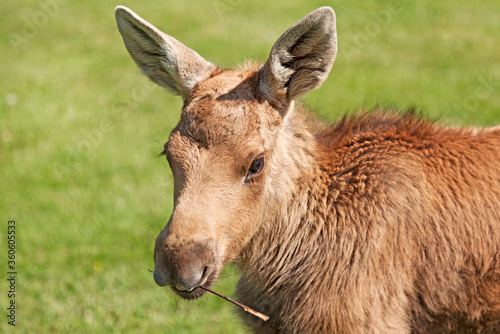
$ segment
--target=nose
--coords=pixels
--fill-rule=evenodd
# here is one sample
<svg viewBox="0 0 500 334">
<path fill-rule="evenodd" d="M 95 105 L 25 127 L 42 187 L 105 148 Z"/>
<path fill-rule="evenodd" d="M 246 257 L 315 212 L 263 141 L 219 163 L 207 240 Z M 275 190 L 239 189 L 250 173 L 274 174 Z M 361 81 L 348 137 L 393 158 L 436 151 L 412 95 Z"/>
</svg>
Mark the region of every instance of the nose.
<svg viewBox="0 0 500 334">
<path fill-rule="evenodd" d="M 182 265 L 169 265 L 174 270 L 168 271 L 166 268 L 159 265 L 155 265 L 155 269 L 153 273 L 153 277 L 157 285 L 161 287 L 169 285 L 176 286 L 178 290 L 192 291 L 193 289 L 202 285 L 205 283 L 212 272 L 213 265 L 205 265 L 201 259 L 194 259 L 190 262 Z"/>
<path fill-rule="evenodd" d="M 161 287 L 165 286 L 169 284 L 169 281 L 167 277 L 163 271 L 158 268 L 158 266 L 155 266 L 155 269 L 153 273 L 153 277 L 156 284 Z"/>
<path fill-rule="evenodd" d="M 207 281 L 208 277 L 212 271 L 211 266 L 207 266 L 201 261 L 197 259 L 186 266 L 182 272 L 178 271 L 173 280 L 173 284 L 175 285 L 178 290 L 184 290 L 191 291 L 196 288 L 202 285 Z"/>
<path fill-rule="evenodd" d="M 162 241 L 158 239 L 155 249 L 155 267 L 153 275 L 156 284 L 163 287 L 169 285 L 174 286 L 181 291 L 190 291 L 206 283 L 210 276 L 214 271 L 216 259 L 215 253 L 215 249 L 213 240 L 182 240 L 176 236 L 168 236 Z"/>
</svg>

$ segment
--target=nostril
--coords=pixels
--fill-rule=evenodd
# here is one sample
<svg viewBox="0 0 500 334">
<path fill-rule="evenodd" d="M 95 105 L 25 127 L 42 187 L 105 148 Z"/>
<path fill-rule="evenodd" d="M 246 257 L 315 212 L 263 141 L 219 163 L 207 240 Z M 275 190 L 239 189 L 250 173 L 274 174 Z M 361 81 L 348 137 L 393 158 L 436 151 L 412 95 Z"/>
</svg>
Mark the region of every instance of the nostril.
<svg viewBox="0 0 500 334">
<path fill-rule="evenodd" d="M 211 270 L 209 266 L 205 266 L 202 273 L 200 281 L 200 285 L 203 285 L 206 281 L 207 280 L 209 275 L 210 275 Z"/>
<path fill-rule="evenodd" d="M 202 274 L 202 279 L 206 277 L 208 272 L 209 268 L 210 267 L 206 266 L 205 267 Z"/>
</svg>

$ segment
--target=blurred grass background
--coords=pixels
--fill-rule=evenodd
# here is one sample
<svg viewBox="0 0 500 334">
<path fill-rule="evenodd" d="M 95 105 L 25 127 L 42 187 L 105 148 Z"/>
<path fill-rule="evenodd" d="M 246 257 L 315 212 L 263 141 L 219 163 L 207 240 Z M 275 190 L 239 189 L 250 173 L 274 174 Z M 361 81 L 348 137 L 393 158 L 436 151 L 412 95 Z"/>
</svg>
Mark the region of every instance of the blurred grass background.
<svg viewBox="0 0 500 334">
<path fill-rule="evenodd" d="M 265 61 L 273 43 L 289 26 L 317 7 L 330 4 L 336 11 L 339 46 L 337 60 L 327 81 L 304 100 L 324 118 L 334 120 L 347 111 L 376 106 L 419 107 L 425 115 L 445 124 L 486 126 L 500 123 L 500 4 L 499 0 L 409 1 L 246 1 L 238 0 L 190 1 L 135 1 L 1 0 L 0 5 L 0 170 L 1 176 L 0 225 L 0 298 L 1 312 L 0 333 L 13 330 L 7 324 L 6 239 L 7 221 L 14 218 L 17 223 L 17 333 L 242 333 L 246 331 L 233 313 L 233 306 L 211 295 L 189 304 L 157 287 L 152 278 L 154 240 L 166 222 L 172 209 L 172 179 L 166 161 L 156 156 L 179 117 L 181 100 L 166 93 L 143 78 L 129 56 L 117 31 L 113 11 L 117 4 L 128 6 L 149 21 L 186 44 L 214 63 L 227 68 L 249 59 Z M 214 289 L 231 296 L 238 277 L 237 270 L 228 266 Z"/>
</svg>

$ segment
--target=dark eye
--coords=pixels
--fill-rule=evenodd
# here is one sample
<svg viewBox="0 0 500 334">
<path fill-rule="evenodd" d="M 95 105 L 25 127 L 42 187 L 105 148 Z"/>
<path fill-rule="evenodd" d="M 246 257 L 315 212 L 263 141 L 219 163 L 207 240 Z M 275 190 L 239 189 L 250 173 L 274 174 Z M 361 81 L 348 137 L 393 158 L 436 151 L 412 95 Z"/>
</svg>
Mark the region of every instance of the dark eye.
<svg viewBox="0 0 500 334">
<path fill-rule="evenodd" d="M 246 181 L 247 181 L 252 177 L 256 176 L 257 175 L 262 171 L 264 164 L 264 156 L 261 156 L 253 161 L 248 170 L 247 176 L 246 177 Z"/>
</svg>

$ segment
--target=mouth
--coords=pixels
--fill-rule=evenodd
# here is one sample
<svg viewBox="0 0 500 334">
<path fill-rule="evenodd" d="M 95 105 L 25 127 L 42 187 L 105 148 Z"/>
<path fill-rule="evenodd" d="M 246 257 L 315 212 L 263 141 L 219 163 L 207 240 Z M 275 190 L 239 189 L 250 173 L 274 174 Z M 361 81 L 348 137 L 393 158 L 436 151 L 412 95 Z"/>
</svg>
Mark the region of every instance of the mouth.
<svg viewBox="0 0 500 334">
<path fill-rule="evenodd" d="M 180 286 L 176 285 L 172 285 L 171 288 L 177 295 L 184 299 L 189 300 L 193 300 L 202 297 L 207 291 L 203 289 L 200 287 L 196 287 L 191 290 L 187 290 L 184 288 Z M 206 280 L 203 284 L 202 286 L 208 288 L 209 288 L 214 284 L 217 279 L 218 275 L 218 270 L 217 272 L 213 272 Z"/>
<path fill-rule="evenodd" d="M 195 288 L 190 291 L 184 289 L 184 288 L 177 286 L 171 286 L 171 289 L 179 296 L 184 299 L 189 300 L 193 300 L 199 298 L 204 294 L 206 293 L 206 291 L 198 287 Z"/>
</svg>

